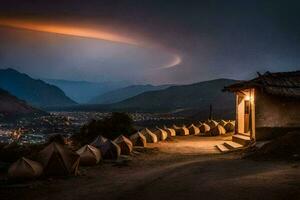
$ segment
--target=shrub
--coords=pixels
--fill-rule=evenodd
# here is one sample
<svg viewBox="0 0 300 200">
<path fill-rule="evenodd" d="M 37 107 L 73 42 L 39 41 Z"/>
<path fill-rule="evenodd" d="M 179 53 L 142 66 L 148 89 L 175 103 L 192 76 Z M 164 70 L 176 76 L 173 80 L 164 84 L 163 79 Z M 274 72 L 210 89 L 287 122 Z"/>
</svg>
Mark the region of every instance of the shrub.
<svg viewBox="0 0 300 200">
<path fill-rule="evenodd" d="M 73 138 L 74 139 L 78 142 L 82 144 L 90 143 L 93 139 L 99 135 L 101 135 L 110 139 L 114 139 L 120 135 L 122 134 L 123 135 L 128 136 L 132 134 L 136 131 L 133 126 L 133 121 L 130 117 L 130 116 L 125 113 L 116 113 L 111 113 L 113 114 L 109 117 L 105 118 L 101 120 L 93 120 L 87 124 L 83 125 L 81 128 L 80 132 L 74 135 Z"/>
</svg>

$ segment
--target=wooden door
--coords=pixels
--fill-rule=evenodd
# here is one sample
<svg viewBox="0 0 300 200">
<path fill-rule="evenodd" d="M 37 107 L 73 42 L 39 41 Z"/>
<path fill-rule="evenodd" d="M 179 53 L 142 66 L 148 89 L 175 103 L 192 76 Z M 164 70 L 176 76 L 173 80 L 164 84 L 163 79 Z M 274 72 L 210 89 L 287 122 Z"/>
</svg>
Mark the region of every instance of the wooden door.
<svg viewBox="0 0 300 200">
<path fill-rule="evenodd" d="M 249 100 L 245 100 L 244 105 L 245 105 L 244 114 L 244 133 L 248 133 L 249 132 L 250 122 L 250 102 Z"/>
</svg>

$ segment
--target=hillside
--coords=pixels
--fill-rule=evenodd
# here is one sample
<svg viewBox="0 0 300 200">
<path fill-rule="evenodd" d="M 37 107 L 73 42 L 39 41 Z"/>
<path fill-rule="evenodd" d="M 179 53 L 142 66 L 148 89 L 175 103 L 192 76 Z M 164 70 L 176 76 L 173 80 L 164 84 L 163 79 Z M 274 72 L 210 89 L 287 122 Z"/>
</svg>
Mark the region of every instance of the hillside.
<svg viewBox="0 0 300 200">
<path fill-rule="evenodd" d="M 20 99 L 24 100 L 31 105 L 38 107 L 59 106 L 64 106 L 77 104 L 75 102 L 65 95 L 65 94 L 62 90 L 55 86 L 48 84 L 41 80 L 36 80 L 25 74 L 19 72 L 13 69 L 0 69 L 0 87 L 12 94 Z"/>
<path fill-rule="evenodd" d="M 235 102 L 234 94 L 222 91 L 223 87 L 238 82 L 230 79 L 218 79 L 216 80 L 206 81 L 188 85 L 172 86 L 163 90 L 153 91 L 148 91 L 117 103 L 109 104 L 91 104 L 66 107 L 58 107 L 53 110 L 84 111 L 107 111 L 105 112 L 114 111 L 137 112 L 165 112 L 172 113 L 175 115 L 190 117 L 196 119 L 208 119 L 210 103 L 213 107 L 213 118 L 234 118 L 235 106 L 234 108 Z"/>
<path fill-rule="evenodd" d="M 134 85 L 123 88 L 117 89 L 98 96 L 92 99 L 89 103 L 94 104 L 107 104 L 119 102 L 137 95 L 143 93 L 143 92 L 159 90 L 165 89 L 171 86 L 172 85 L 163 85 L 155 86 L 148 84 L 146 85 Z"/>
<path fill-rule="evenodd" d="M 231 93 L 221 92 L 225 85 L 226 86 L 232 84 L 236 82 L 235 80 L 227 79 L 216 79 L 218 80 L 206 81 L 188 85 L 174 86 L 168 88 L 163 90 L 145 92 L 133 97 L 118 103 L 112 104 L 111 107 L 115 109 L 129 110 L 134 111 L 147 111 L 151 112 L 162 111 L 168 112 L 179 113 L 183 115 L 187 115 L 191 116 L 196 115 L 203 115 L 208 116 L 209 109 L 210 103 L 213 107 L 213 110 L 215 115 L 223 117 L 221 113 L 225 113 L 231 116 L 234 110 L 234 106 L 235 102 L 234 95 Z"/>
<path fill-rule="evenodd" d="M 46 114 L 46 113 L 42 111 L 32 107 L 27 104 L 24 101 L 20 100 L 16 97 L 8 93 L 7 91 L 0 89 L 0 121 L 5 120 L 13 119 L 15 118 L 29 116 L 34 116 L 39 115 Z"/>
<path fill-rule="evenodd" d="M 99 82 L 77 81 L 61 80 L 55 79 L 44 79 L 44 81 L 48 83 L 56 86 L 63 90 L 67 96 L 79 103 L 88 103 L 91 99 L 97 97 L 95 96 L 101 95 L 109 91 L 119 88 L 127 86 L 129 83 L 121 81 L 117 82 Z"/>
</svg>

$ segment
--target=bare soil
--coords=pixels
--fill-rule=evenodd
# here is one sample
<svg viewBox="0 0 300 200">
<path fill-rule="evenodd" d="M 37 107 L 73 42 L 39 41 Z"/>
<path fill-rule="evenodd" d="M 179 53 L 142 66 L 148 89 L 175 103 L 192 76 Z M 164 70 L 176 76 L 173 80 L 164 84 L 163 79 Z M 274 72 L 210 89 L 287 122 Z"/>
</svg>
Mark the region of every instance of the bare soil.
<svg viewBox="0 0 300 200">
<path fill-rule="evenodd" d="M 0 191 L 0 200 L 35 199 L 57 199 L 71 200 L 92 199 L 121 199 L 119 200 L 128 199 L 132 200 L 139 199 L 170 199 L 174 200 L 181 199 L 203 199 L 207 200 L 212 199 L 261 199 L 265 200 L 272 199 L 286 199 L 293 200 L 300 199 L 300 162 L 268 161 L 257 161 L 246 159 L 242 159 L 239 153 L 220 154 L 214 146 L 229 139 L 229 137 L 211 137 L 206 138 L 193 136 L 177 137 L 174 140 L 150 145 L 146 149 L 136 148 L 132 156 L 124 157 L 117 162 L 105 162 L 99 165 L 92 167 L 81 168 L 81 175 L 76 177 L 71 177 L 60 179 L 54 179 L 40 180 L 19 184 L 1 184 Z"/>
</svg>

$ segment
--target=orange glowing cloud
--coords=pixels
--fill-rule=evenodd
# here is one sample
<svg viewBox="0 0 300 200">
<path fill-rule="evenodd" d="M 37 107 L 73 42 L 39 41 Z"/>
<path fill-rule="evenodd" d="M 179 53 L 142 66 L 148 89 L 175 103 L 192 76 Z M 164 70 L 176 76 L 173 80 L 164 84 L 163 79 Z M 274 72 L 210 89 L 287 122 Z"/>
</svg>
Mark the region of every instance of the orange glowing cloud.
<svg viewBox="0 0 300 200">
<path fill-rule="evenodd" d="M 122 43 L 133 45 L 138 45 L 138 42 L 133 39 L 125 37 L 115 34 L 99 30 L 92 29 L 72 26 L 65 25 L 53 24 L 43 22 L 33 21 L 14 19 L 1 19 L 0 17 L 0 26 L 4 26 L 8 27 L 17 28 L 28 30 L 44 32 L 51 33 L 67 35 L 74 36 L 89 38 L 105 40 L 106 41 Z"/>
<path fill-rule="evenodd" d="M 106 41 L 126 44 L 140 46 L 144 48 L 153 48 L 153 46 L 144 42 L 138 41 L 134 39 L 126 37 L 113 33 L 103 30 L 99 27 L 95 28 L 90 28 L 79 26 L 54 23 L 49 22 L 32 20 L 18 19 L 0 18 L 0 26 L 2 26 L 21 29 L 42 32 L 59 34 L 72 36 L 88 38 L 104 40 Z M 165 69 L 170 68 L 176 66 L 182 62 L 182 60 L 178 54 L 172 54 L 172 58 L 170 62 L 158 68 L 161 69 Z M 158 49 L 162 50 L 161 48 Z M 155 44 L 154 47 L 155 50 Z"/>
</svg>

